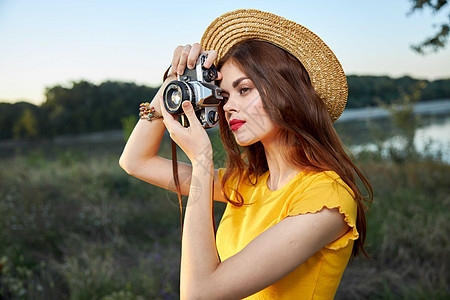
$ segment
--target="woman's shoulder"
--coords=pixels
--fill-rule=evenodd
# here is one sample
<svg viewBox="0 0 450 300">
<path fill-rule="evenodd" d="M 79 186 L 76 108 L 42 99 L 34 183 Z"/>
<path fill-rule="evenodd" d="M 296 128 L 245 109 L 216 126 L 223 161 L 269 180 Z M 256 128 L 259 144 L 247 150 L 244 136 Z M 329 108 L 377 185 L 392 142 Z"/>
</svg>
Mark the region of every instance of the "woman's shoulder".
<svg viewBox="0 0 450 300">
<path fill-rule="evenodd" d="M 333 187 L 349 189 L 348 185 L 342 179 L 336 172 L 332 171 L 322 171 L 318 172 L 308 171 L 302 171 L 292 180 L 288 184 L 294 187 L 305 189 L 315 188 L 322 187 L 326 188 L 327 187 Z M 336 187 L 336 182 L 338 184 Z"/>
<path fill-rule="evenodd" d="M 334 171 L 329 170 L 327 171 L 309 171 L 305 170 L 307 171 L 303 171 L 304 177 L 314 181 L 332 181 L 339 180 L 341 179 L 339 175 Z"/>
<path fill-rule="evenodd" d="M 319 210 L 325 206 L 332 208 L 337 206 L 346 207 L 353 211 L 356 204 L 353 191 L 335 171 L 324 171 L 322 172 L 303 172 L 302 176 L 297 176 L 294 181 L 290 182 L 290 186 L 287 190 L 291 204 L 296 203 L 304 207 L 309 207 Z"/>
<path fill-rule="evenodd" d="M 267 177 L 269 173 L 268 171 L 265 172 L 259 175 L 252 173 L 248 170 L 247 169 L 240 173 L 236 170 L 232 173 L 230 175 L 227 179 L 227 181 L 232 182 L 236 182 L 240 180 L 242 180 L 242 184 L 253 186 L 262 179 Z M 227 170 L 226 168 L 219 168 L 218 170 L 219 180 L 222 181 L 225 174 Z"/>
<path fill-rule="evenodd" d="M 334 183 L 338 183 L 344 187 L 348 187 L 338 174 L 334 171 L 323 171 L 317 172 L 304 170 L 299 172 L 286 186 L 302 187 L 306 187 L 310 185 L 329 185 Z M 246 170 L 242 173 L 238 173 L 236 172 L 229 175 L 228 182 L 234 182 L 241 178 L 243 185 L 247 183 L 254 186 L 257 183 L 265 180 L 270 175 L 269 170 L 259 175 L 255 174 L 249 174 L 249 170 Z M 227 169 L 223 168 L 219 168 L 218 171 L 220 181 L 221 182 Z"/>
</svg>

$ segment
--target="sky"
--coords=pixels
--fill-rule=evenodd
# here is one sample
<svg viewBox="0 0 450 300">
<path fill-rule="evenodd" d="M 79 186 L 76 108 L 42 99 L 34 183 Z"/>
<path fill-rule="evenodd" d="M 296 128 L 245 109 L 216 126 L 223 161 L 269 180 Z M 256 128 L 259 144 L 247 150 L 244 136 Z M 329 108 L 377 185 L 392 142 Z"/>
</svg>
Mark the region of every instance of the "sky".
<svg viewBox="0 0 450 300">
<path fill-rule="evenodd" d="M 163 73 L 170 63 L 175 46 L 199 42 L 204 30 L 215 18 L 226 12 L 242 8 L 253 8 L 274 13 L 305 26 L 321 37 L 337 56 L 347 75 L 385 75 L 396 77 L 408 75 L 416 78 L 432 80 L 442 78 L 450 78 L 450 48 L 424 56 L 417 54 L 410 49 L 411 45 L 422 41 L 438 29 L 433 26 L 447 19 L 448 10 L 437 15 L 428 10 L 408 14 L 411 5 L 409 0 L 378 0 L 366 1 L 354 0 L 334 1 L 330 0 L 314 1 L 309 0 L 275 1 L 232 0 L 217 2 L 210 1 L 96 0 L 0 0 L 0 102 L 11 102 L 24 101 L 40 104 L 45 100 L 45 88 L 60 85 L 70 87 L 73 82 L 84 80 L 97 84 L 107 80 L 130 82 L 152 86 L 161 84 Z"/>
</svg>

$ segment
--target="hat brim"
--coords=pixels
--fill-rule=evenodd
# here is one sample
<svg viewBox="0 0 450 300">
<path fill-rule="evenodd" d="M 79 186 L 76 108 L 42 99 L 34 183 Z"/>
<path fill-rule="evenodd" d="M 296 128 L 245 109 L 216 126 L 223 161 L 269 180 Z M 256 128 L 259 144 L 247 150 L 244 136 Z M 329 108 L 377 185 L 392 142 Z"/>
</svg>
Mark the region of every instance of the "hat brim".
<svg viewBox="0 0 450 300">
<path fill-rule="evenodd" d="M 201 40 L 201 44 L 204 50 L 217 50 L 219 59 L 224 56 L 230 48 L 240 42 L 253 39 L 266 41 L 284 49 L 294 56 L 300 61 L 307 71 L 314 88 L 326 105 L 332 121 L 336 121 L 344 110 L 347 100 L 348 90 L 346 77 L 341 65 L 332 51 L 318 36 L 304 26 L 270 13 L 252 9 L 243 9 L 226 13 L 214 20 L 205 31 Z"/>
</svg>

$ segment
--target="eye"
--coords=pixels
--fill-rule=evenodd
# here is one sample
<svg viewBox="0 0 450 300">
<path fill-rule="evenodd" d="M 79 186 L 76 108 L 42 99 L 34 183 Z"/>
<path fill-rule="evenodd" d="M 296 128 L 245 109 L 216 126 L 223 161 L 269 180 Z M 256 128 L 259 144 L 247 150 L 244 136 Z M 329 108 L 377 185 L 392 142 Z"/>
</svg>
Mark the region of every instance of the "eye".
<svg viewBox="0 0 450 300">
<path fill-rule="evenodd" d="M 247 93 L 252 89 L 248 87 L 241 87 L 239 91 L 241 95 L 243 95 Z"/>
</svg>

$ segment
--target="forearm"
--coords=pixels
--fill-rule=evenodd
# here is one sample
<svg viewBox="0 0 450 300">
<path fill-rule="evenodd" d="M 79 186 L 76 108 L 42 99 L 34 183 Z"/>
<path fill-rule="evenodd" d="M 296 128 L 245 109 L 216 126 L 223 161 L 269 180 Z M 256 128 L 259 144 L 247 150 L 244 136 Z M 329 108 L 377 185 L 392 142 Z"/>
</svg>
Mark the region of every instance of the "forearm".
<svg viewBox="0 0 450 300">
<path fill-rule="evenodd" d="M 161 119 L 155 119 L 149 122 L 148 120 L 140 119 L 137 123 L 127 142 L 120 159 L 120 164 L 127 172 L 132 173 L 135 168 L 141 166 L 153 157 L 157 156 L 162 138 L 165 131 L 165 127 Z M 159 114 L 160 112 L 160 106 L 159 102 L 167 82 L 174 79 L 170 77 L 166 80 L 158 91 L 151 103 L 151 104 Z M 139 108 L 136 106 L 136 113 Z"/>
<path fill-rule="evenodd" d="M 212 186 L 214 173 L 212 159 L 205 159 L 200 162 L 193 162 L 193 167 L 192 178 L 189 196 L 186 208 L 182 244 L 181 277 L 181 294 L 189 298 L 188 295 L 198 288 L 203 284 L 207 283 L 210 276 L 216 269 L 219 263 L 218 255 L 216 250 L 212 216 Z"/>
<path fill-rule="evenodd" d="M 120 166 L 131 174 L 133 169 L 134 169 L 158 154 L 158 152 L 163 135 L 164 135 L 165 127 L 163 123 L 160 119 L 155 119 L 150 122 L 140 119 L 133 130 L 133 131 L 128 140 L 120 158 Z"/>
</svg>

